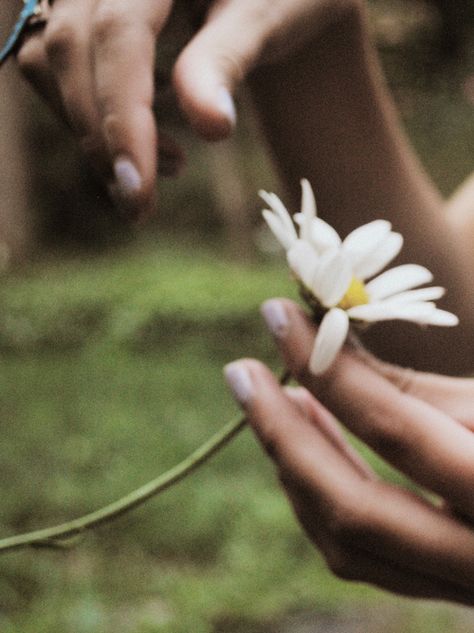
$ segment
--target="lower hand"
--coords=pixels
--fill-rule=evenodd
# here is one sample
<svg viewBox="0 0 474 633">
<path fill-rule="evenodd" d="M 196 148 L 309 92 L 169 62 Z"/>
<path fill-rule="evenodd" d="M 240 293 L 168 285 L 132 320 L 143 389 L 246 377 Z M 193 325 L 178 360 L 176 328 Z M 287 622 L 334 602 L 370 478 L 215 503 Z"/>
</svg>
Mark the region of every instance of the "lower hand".
<svg viewBox="0 0 474 633">
<path fill-rule="evenodd" d="M 416 373 L 379 362 L 364 351 L 346 349 L 326 375 L 317 378 L 307 371 L 308 359 L 315 333 L 314 326 L 294 303 L 272 300 L 263 308 L 287 367 L 305 388 L 283 390 L 267 369 L 255 360 L 242 360 L 228 366 L 225 374 L 257 435 L 277 467 L 280 478 L 300 522 L 314 544 L 320 548 L 333 572 L 344 579 L 370 583 L 390 591 L 415 597 L 443 599 L 474 605 L 474 494 L 474 380 Z M 335 416 L 387 461 L 432 495 L 428 498 L 380 480 L 347 443 L 340 431 Z"/>
</svg>

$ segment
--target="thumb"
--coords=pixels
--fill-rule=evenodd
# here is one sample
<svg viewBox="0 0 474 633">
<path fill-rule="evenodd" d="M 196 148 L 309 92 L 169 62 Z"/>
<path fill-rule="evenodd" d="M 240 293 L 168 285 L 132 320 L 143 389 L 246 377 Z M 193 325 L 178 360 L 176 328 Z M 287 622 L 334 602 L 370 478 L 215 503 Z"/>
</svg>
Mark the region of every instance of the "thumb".
<svg viewBox="0 0 474 633">
<path fill-rule="evenodd" d="M 204 25 L 182 52 L 175 65 L 173 80 L 180 105 L 192 126 L 200 135 L 209 140 L 217 140 L 227 137 L 232 131 L 236 122 L 236 112 L 233 97 L 234 92 L 257 60 L 266 39 L 269 26 L 263 15 L 256 15 L 251 3 L 239 1 L 226 2 L 223 6 L 219 3 L 211 10 Z"/>
</svg>

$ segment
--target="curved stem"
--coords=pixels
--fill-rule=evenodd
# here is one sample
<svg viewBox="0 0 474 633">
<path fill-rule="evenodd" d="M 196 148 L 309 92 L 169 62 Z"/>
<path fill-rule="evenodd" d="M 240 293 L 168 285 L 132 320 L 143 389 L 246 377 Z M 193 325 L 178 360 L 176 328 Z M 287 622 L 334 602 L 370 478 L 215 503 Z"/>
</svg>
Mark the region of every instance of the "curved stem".
<svg viewBox="0 0 474 633">
<path fill-rule="evenodd" d="M 155 479 L 151 481 L 118 500 L 100 509 L 68 522 L 51 527 L 5 538 L 0 541 L 0 553 L 31 546 L 55 546 L 55 541 L 60 548 L 61 542 L 89 530 L 111 521 L 128 512 L 181 481 L 206 462 L 215 454 L 232 440 L 246 425 L 246 419 L 239 417 L 230 422 L 181 462 Z M 280 380 L 281 384 L 286 384 L 291 376 L 285 371 Z"/>
</svg>

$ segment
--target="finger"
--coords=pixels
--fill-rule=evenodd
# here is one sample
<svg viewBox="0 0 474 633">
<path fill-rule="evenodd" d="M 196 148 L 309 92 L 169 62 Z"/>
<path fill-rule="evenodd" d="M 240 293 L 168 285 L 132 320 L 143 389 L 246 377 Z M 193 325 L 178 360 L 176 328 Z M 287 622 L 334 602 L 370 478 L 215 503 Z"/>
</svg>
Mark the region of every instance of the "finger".
<svg viewBox="0 0 474 633">
<path fill-rule="evenodd" d="M 338 577 L 346 581 L 366 583 L 387 591 L 411 598 L 426 599 L 447 600 L 466 605 L 474 605 L 474 595 L 472 591 L 430 575 L 417 573 L 410 569 L 398 567 L 395 563 L 361 552 L 340 550 L 326 557 L 330 570 Z"/>
<path fill-rule="evenodd" d="M 278 466 L 283 483 L 299 504 L 299 515 L 308 533 L 316 540 L 322 524 L 330 541 L 337 547 L 363 552 L 390 560 L 396 564 L 470 590 L 474 579 L 474 535 L 469 528 L 413 494 L 382 482 L 364 478 L 315 427 L 308 424 L 298 407 L 289 401 L 268 370 L 256 361 L 246 360 L 233 363 L 226 368 L 226 377 L 234 393 L 244 408 L 250 423 L 266 449 Z"/>
<path fill-rule="evenodd" d="M 156 38 L 167 19 L 171 4 L 170 0 L 159 2 L 155 0 L 145 0 L 132 4 L 126 0 L 102 0 L 98 5 L 93 18 L 93 54 L 95 93 L 101 121 L 101 127 L 114 168 L 116 190 L 121 196 L 131 215 L 142 217 L 150 213 L 154 206 L 155 186 L 157 167 L 157 133 L 152 109 L 153 99 L 153 74 Z"/>
<path fill-rule="evenodd" d="M 314 376 L 308 369 L 308 362 L 315 338 L 315 328 L 298 306 L 289 301 L 278 301 L 280 325 L 269 317 L 269 303 L 265 309 L 267 321 L 273 329 L 279 349 L 291 373 L 334 413 L 348 428 L 396 467 L 420 484 L 434 491 L 471 516 L 474 512 L 472 493 L 474 482 L 474 437 L 466 428 L 429 404 L 399 390 L 395 385 L 361 361 L 357 354 L 348 350 L 341 353 L 332 368 L 321 377 Z M 276 310 L 276 305 L 272 302 L 272 311 Z"/>
<path fill-rule="evenodd" d="M 416 371 L 392 365 L 378 359 L 359 346 L 356 351 L 360 358 L 401 390 L 429 403 L 452 417 L 474 432 L 474 418 L 473 407 L 468 405 L 474 402 L 474 380 L 470 378 L 457 378 Z"/>
<path fill-rule="evenodd" d="M 298 405 L 303 413 L 311 424 L 315 425 L 318 429 L 345 458 L 359 471 L 362 476 L 375 479 L 376 477 L 375 473 L 346 440 L 337 421 L 331 413 L 304 388 L 300 387 L 289 387 L 285 389 L 286 394 L 291 401 Z"/>
<path fill-rule="evenodd" d="M 329 568 L 335 575 L 343 580 L 370 584 L 385 590 L 409 597 L 448 600 L 464 604 L 474 604 L 474 592 L 456 583 L 450 582 L 430 574 L 416 572 L 412 565 L 404 566 L 397 561 L 385 556 L 383 552 L 376 554 L 366 552 L 355 543 L 349 545 L 334 537 L 334 528 L 328 530 L 325 524 L 326 517 L 321 516 L 311 498 L 311 493 L 301 487 L 302 486 L 286 485 L 286 491 L 298 519 L 312 541 L 321 551 Z"/>
<path fill-rule="evenodd" d="M 66 117 L 61 100 L 61 96 L 54 78 L 49 67 L 44 42 L 43 33 L 39 30 L 34 33 L 26 37 L 16 56 L 17 63 L 22 74 L 35 90 L 48 104 L 55 113 L 64 121 L 66 121 Z"/>
<path fill-rule="evenodd" d="M 181 107 L 196 131 L 205 138 L 213 140 L 225 138 L 232 132 L 236 122 L 236 112 L 232 96 L 257 59 L 273 25 L 271 17 L 275 13 L 263 12 L 257 3 L 237 1 L 215 2 L 204 25 L 183 51 L 178 59 L 174 69 L 174 82 Z"/>
<path fill-rule="evenodd" d="M 314 489 L 321 492 L 321 502 L 331 503 L 333 497 L 350 490 L 352 482 L 365 479 L 359 469 L 335 447 L 333 438 L 329 439 L 316 425 L 310 423 L 301 407 L 290 400 L 268 369 L 256 360 L 245 360 L 232 363 L 225 368 L 225 377 L 236 398 L 245 409 L 249 421 L 266 451 L 274 461 L 284 477 L 288 475 L 294 484 L 308 485 L 314 478 Z M 325 464 L 324 471 L 314 473 L 314 462 Z"/>
<path fill-rule="evenodd" d="M 332 523 L 332 536 L 340 543 L 350 548 L 357 548 L 398 565 L 424 575 L 431 576 L 471 591 L 474 578 L 474 534 L 467 525 L 447 515 L 437 508 L 407 492 L 384 483 L 370 482 L 363 499 L 359 499 L 357 506 L 353 503 L 352 507 L 340 509 Z"/>
<path fill-rule="evenodd" d="M 107 175 L 108 162 L 104 140 L 100 132 L 98 112 L 93 96 L 93 85 L 89 41 L 92 11 L 97 0 L 85 0 L 78 2 L 67 0 L 55 0 L 44 35 L 45 48 L 50 68 L 55 78 L 69 125 L 78 138 L 79 144 L 98 170 L 103 176 Z"/>
</svg>

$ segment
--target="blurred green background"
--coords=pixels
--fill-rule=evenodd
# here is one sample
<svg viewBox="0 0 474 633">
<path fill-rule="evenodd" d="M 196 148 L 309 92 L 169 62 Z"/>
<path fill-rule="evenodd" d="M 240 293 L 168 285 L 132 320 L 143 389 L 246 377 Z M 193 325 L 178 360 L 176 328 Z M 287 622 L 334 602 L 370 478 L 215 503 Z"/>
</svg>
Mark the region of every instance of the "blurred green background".
<svg viewBox="0 0 474 633">
<path fill-rule="evenodd" d="M 190 154 L 190 168 L 181 181 L 161 184 L 161 215 L 149 225 L 135 233 L 109 208 L 70 146 L 71 141 L 31 97 L 24 97 L 24 106 L 32 115 L 20 132 L 23 145 L 16 150 L 28 183 L 28 205 L 18 226 L 18 215 L 8 218 L 8 195 L 1 201 L 5 234 L 24 236 L 11 244 L 20 262 L 5 270 L 0 287 L 0 471 L 1 475 L 0 534 L 5 535 L 63 521 L 104 505 L 177 463 L 236 413 L 221 379 L 221 365 L 241 355 L 256 355 L 278 369 L 278 359 L 257 314 L 260 303 L 272 294 L 296 297 L 282 262 L 268 251 L 267 235 L 261 231 L 256 189 L 277 186 L 268 160 L 255 139 L 255 125 L 244 96 L 241 124 L 235 141 L 207 150 L 178 130 Z M 467 609 L 399 599 L 360 585 L 349 585 L 332 577 L 300 531 L 276 483 L 272 470 L 249 432 L 245 433 L 191 478 L 139 510 L 88 536 L 71 551 L 20 551 L 0 557 L 0 632 L 7 633 L 344 633 L 458 633 L 472 631 L 474 618 Z M 465 29 L 446 14 L 443 21 L 427 2 L 374 1 L 373 23 L 388 78 L 414 144 L 443 192 L 449 194 L 471 170 L 474 147 L 472 44 Z M 384 464 L 368 456 L 385 477 L 398 477 Z"/>
</svg>

